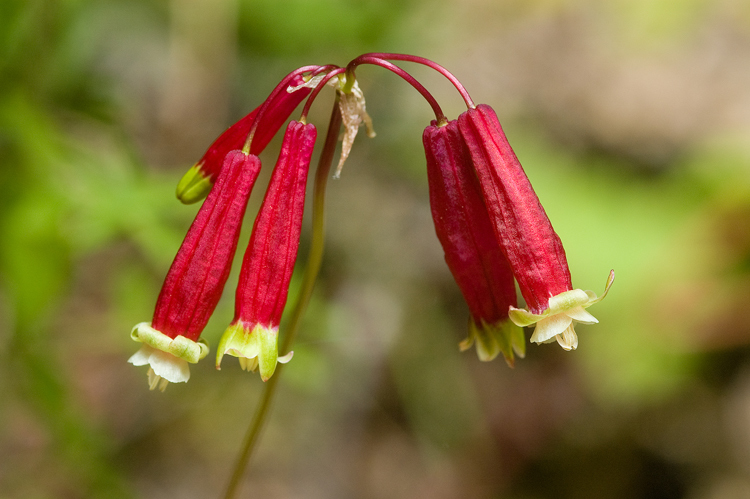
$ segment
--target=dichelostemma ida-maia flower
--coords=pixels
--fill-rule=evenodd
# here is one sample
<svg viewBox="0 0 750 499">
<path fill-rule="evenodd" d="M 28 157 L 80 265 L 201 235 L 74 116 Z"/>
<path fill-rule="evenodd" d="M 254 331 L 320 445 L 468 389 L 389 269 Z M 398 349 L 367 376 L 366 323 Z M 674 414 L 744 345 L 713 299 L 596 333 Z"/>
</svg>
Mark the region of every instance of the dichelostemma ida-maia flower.
<svg viewBox="0 0 750 499">
<path fill-rule="evenodd" d="M 304 307 L 309 300 L 323 251 L 325 180 L 329 174 L 337 140 L 342 142 L 335 178 L 346 160 L 361 124 L 374 136 L 362 89 L 357 84 L 355 69 L 362 64 L 376 65 L 395 73 L 419 92 L 433 110 L 436 119 L 423 132 L 432 215 L 438 239 L 443 248 L 447 264 L 470 309 L 468 336 L 459 346 L 463 351 L 475 344 L 479 358 L 487 362 L 502 353 L 509 365 L 525 354 L 524 326 L 535 325 L 530 341 L 540 343 L 556 341 L 568 351 L 579 345 L 573 323 L 593 324 L 598 321 L 585 309 L 605 297 L 615 277 L 611 271 L 603 296 L 573 288 L 565 251 L 504 133 L 494 111 L 487 105 L 476 106 L 462 84 L 442 66 L 421 57 L 401 54 L 373 53 L 357 57 L 344 68 L 332 65 L 300 67 L 283 78 L 263 104 L 220 135 L 177 185 L 177 197 L 186 204 L 206 197 L 165 279 L 151 322 L 135 325 L 130 336 L 143 345 L 129 360 L 136 365 L 149 365 L 149 387 L 164 389 L 168 382 L 185 382 L 190 376 L 189 365 L 208 355 L 208 346 L 200 337 L 221 296 L 231 268 L 249 195 L 261 168 L 259 155 L 297 106 L 307 99 L 299 120 L 289 122 L 279 156 L 252 231 L 240 272 L 233 320 L 220 339 L 216 360 L 217 369 L 225 355 L 236 356 L 244 370 L 259 371 L 264 382 L 274 374 L 278 364 L 291 360 L 290 345 Z M 334 86 L 337 98 L 314 182 L 313 222 L 310 255 L 295 311 L 292 332 L 284 336 L 283 355 L 279 356 L 279 331 L 300 239 L 309 167 L 317 135 L 315 126 L 306 122 L 309 108 L 323 87 Z M 455 120 L 448 120 L 430 91 L 392 60 L 425 65 L 447 78 L 461 95 L 468 109 Z M 516 282 L 528 308 L 518 308 Z"/>
</svg>

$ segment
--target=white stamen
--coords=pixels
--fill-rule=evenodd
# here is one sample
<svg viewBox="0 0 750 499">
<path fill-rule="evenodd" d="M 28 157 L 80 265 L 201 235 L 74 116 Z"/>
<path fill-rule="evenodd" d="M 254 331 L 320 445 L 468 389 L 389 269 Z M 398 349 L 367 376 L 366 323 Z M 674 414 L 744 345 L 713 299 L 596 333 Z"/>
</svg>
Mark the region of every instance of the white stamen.
<svg viewBox="0 0 750 499">
<path fill-rule="evenodd" d="M 259 363 L 257 357 L 247 358 L 243 356 L 239 356 L 238 358 L 240 365 L 242 369 L 248 372 L 255 372 L 258 368 Z"/>
<path fill-rule="evenodd" d="M 567 351 L 574 350 L 578 347 L 578 339 L 574 329 L 574 325 L 572 324 L 567 328 L 560 334 L 556 335 L 556 339 L 558 343 L 561 347 Z"/>
<path fill-rule="evenodd" d="M 164 392 L 168 384 L 168 380 L 167 380 L 156 374 L 152 368 L 149 368 L 148 373 L 148 379 L 149 389 L 152 391 L 158 387 L 161 392 Z"/>
</svg>

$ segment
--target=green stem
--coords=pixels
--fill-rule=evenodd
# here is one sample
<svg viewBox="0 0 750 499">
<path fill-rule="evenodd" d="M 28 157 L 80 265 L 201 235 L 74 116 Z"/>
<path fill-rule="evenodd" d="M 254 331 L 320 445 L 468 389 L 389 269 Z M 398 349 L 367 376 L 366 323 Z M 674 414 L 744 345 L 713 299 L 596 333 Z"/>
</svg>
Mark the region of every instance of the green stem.
<svg viewBox="0 0 750 499">
<path fill-rule="evenodd" d="M 314 184 L 312 224 L 313 228 L 311 244 L 302 284 L 280 351 L 284 353 L 288 352 L 298 331 L 300 323 L 311 297 L 314 286 L 322 261 L 325 237 L 325 192 L 339 133 L 341 122 L 341 115 L 339 109 L 339 97 L 337 93 L 323 149 L 318 162 Z M 274 375 L 266 382 L 261 399 L 245 436 L 241 452 L 236 461 L 233 473 L 228 485 L 224 498 L 229 499 L 236 497 L 240 483 L 259 438 L 273 399 L 284 365 L 279 364 Z"/>
</svg>

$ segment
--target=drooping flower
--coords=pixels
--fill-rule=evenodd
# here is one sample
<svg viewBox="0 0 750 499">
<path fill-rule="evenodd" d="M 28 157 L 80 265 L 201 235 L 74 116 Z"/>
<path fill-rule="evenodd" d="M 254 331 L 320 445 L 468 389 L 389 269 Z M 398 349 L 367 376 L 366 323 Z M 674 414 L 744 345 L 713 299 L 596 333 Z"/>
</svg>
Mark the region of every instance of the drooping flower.
<svg viewBox="0 0 750 499">
<path fill-rule="evenodd" d="M 445 260 L 466 300 L 471 313 L 468 338 L 460 344 L 463 351 L 476 342 L 478 357 L 484 361 L 493 360 L 501 351 L 510 367 L 514 365 L 514 350 L 519 357 L 523 357 L 525 352 L 524 331 L 509 320 L 508 313 L 509 307 L 517 307 L 516 289 L 512 272 L 497 240 L 473 168 L 469 152 L 460 134 L 457 121 L 451 121 L 443 126 L 437 126 L 435 122 L 424 130 L 423 139 L 426 155 L 431 209 L 437 235 L 445 252 Z"/>
<path fill-rule="evenodd" d="M 225 157 L 229 151 L 242 149 L 249 133 L 255 123 L 255 119 L 263 103 L 250 113 L 237 122 L 219 136 L 210 146 L 202 158 L 194 165 L 188 171 L 179 182 L 176 191 L 177 198 L 186 204 L 191 204 L 204 198 L 214 183 L 221 169 Z M 311 89 L 305 86 L 305 78 L 301 75 L 295 75 L 288 80 L 291 91 L 274 92 L 270 97 L 269 110 L 258 124 L 250 149 L 251 154 L 258 155 L 262 152 L 294 110 L 310 93 Z"/>
<path fill-rule="evenodd" d="M 278 329 L 287 298 L 288 289 L 297 254 L 303 213 L 307 175 L 317 132 L 314 125 L 292 121 L 286 130 L 280 156 L 274 170 L 263 202 L 256 219 L 250 241 L 243 260 L 236 297 L 234 319 L 223 335 L 218 348 L 216 364 L 219 369 L 223 355 L 228 354 L 238 357 L 243 368 L 252 371 L 259 369 L 262 380 L 267 381 L 276 369 L 277 362 L 287 363 L 291 358 L 292 352 L 278 358 Z"/>
<path fill-rule="evenodd" d="M 576 349 L 578 342 L 573 321 L 591 325 L 599 321 L 584 309 L 605 298 L 614 278 L 614 271 L 610 273 L 603 296 L 598 297 L 592 292 L 573 288 L 564 249 L 514 152 L 508 142 L 494 111 L 488 105 L 480 105 L 461 114 L 459 118 L 459 129 L 467 145 L 494 229 L 496 237 L 509 262 L 529 310 L 511 308 L 509 316 L 519 326 L 536 325 L 530 341 L 540 343 L 555 340 L 566 350 Z"/>
<path fill-rule="evenodd" d="M 148 376 L 151 389 L 158 387 L 163 391 L 168 382 L 186 382 L 190 376 L 188 363 L 195 363 L 208 354 L 208 347 L 199 337 L 217 304 L 230 271 L 248 199 L 261 167 L 259 157 L 239 151 L 231 151 L 227 155 L 216 183 L 201 207 L 182 244 L 169 270 L 158 298 L 152 322 L 138 324 L 132 330 L 131 337 L 144 346 L 128 360 L 135 365 L 150 365 Z"/>
</svg>

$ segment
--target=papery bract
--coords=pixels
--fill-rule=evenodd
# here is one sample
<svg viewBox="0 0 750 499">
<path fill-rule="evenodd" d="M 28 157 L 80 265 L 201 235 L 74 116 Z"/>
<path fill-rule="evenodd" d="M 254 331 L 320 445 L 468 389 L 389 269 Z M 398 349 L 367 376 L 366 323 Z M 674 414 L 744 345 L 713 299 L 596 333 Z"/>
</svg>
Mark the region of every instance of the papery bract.
<svg viewBox="0 0 750 499">
<path fill-rule="evenodd" d="M 307 175 L 317 133 L 314 125 L 292 121 L 286 131 L 279 159 L 274 169 L 265 198 L 256 219 L 250 241 L 243 260 L 236 297 L 234 320 L 222 337 L 217 354 L 217 369 L 225 353 L 239 357 L 243 368 L 250 370 L 258 368 L 264 381 L 270 378 L 276 367 L 276 362 L 287 362 L 291 357 L 291 352 L 279 359 L 277 345 L 278 329 L 286 301 L 290 281 L 297 255 L 304 205 Z"/>
</svg>

